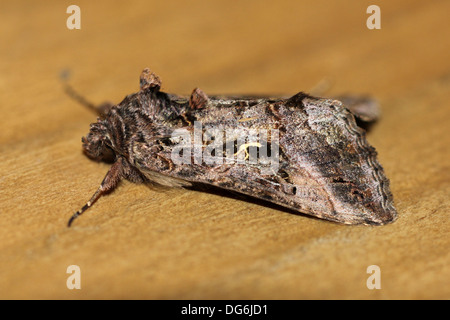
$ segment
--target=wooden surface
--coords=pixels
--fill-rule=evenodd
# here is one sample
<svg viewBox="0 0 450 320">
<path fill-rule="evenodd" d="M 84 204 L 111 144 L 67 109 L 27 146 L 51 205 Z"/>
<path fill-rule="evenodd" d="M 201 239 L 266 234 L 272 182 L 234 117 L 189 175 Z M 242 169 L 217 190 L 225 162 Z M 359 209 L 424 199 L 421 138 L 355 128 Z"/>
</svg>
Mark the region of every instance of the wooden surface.
<svg viewBox="0 0 450 320">
<path fill-rule="evenodd" d="M 107 1 L 76 1 L 81 9 L 81 30 L 67 30 L 66 25 L 68 1 L 3 1 L 0 16 L 0 91 L 2 131 L 0 137 L 0 298 L 48 299 L 128 298 L 171 299 L 199 298 L 300 299 L 450 299 L 449 210 L 450 26 L 448 16 L 450 1 L 440 1 L 242 1 L 239 6 L 229 1 L 177 2 L 133 0 L 119 3 Z M 61 71 L 70 69 L 72 85 L 95 103 L 106 101 L 119 102 L 127 94 L 137 91 L 139 74 L 147 65 L 162 78 L 164 91 L 187 95 L 197 86 L 209 94 L 232 93 L 293 94 L 301 90 L 308 91 L 323 83 L 332 84 L 326 94 L 368 93 L 381 100 L 383 116 L 368 135 L 368 140 L 379 151 L 379 159 L 390 179 L 399 217 L 395 223 L 380 227 L 346 226 L 298 215 L 231 196 L 180 189 L 162 190 L 125 182 L 113 193 L 101 199 L 69 229 L 66 223 L 71 214 L 86 202 L 99 185 L 110 165 L 91 161 L 83 155 L 80 140 L 96 117 L 64 94 L 59 78 Z M 374 2 L 381 7 L 381 30 L 368 30 L 366 8 Z M 81 269 L 81 290 L 69 290 L 66 286 L 68 265 L 78 265 Z M 369 290 L 366 285 L 369 265 L 379 265 L 381 272 L 381 290 Z"/>
</svg>

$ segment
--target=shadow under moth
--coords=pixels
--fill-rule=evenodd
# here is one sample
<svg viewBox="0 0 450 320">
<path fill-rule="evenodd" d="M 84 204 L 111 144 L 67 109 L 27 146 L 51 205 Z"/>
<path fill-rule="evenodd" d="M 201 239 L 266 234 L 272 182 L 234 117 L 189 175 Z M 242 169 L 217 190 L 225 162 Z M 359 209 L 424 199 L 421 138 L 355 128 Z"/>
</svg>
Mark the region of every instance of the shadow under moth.
<svg viewBox="0 0 450 320">
<path fill-rule="evenodd" d="M 87 203 L 69 219 L 68 226 L 103 195 L 113 190 L 123 178 L 136 183 L 154 183 L 166 186 L 186 187 L 198 183 L 233 191 L 289 208 L 297 212 L 340 223 L 351 224 L 381 225 L 394 221 L 397 216 L 387 178 L 377 159 L 375 149 L 366 142 L 365 131 L 354 120 L 370 123 L 378 118 L 378 108 L 375 102 L 367 98 L 342 97 L 345 104 L 338 100 L 314 97 L 302 92 L 287 98 L 208 96 L 196 87 L 189 98 L 161 92 L 161 79 L 148 69 L 144 69 L 140 77 L 140 91 L 127 96 L 118 105 L 104 104 L 98 107 L 88 102 L 67 85 L 67 92 L 73 97 L 94 110 L 99 114 L 97 122 L 91 124 L 89 133 L 82 140 L 84 153 L 91 159 L 113 163 L 100 186 Z"/>
</svg>

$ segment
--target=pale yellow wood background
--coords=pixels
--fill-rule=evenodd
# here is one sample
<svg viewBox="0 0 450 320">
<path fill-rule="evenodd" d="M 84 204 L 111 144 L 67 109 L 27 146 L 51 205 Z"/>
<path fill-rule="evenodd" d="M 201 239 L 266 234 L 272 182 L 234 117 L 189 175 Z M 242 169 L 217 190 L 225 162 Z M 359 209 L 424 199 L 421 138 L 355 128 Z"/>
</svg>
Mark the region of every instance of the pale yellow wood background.
<svg viewBox="0 0 450 320">
<path fill-rule="evenodd" d="M 243 1 L 238 3 L 227 1 L 131 1 L 119 2 L 103 1 L 75 1 L 81 8 L 81 30 L 67 30 L 66 25 L 68 1 L 3 1 L 0 10 L 0 97 L 1 105 L 0 168 L 0 298 L 48 299 L 135 298 L 333 299 L 450 299 L 449 210 L 450 26 L 448 16 L 450 1 Z M 188 95 L 196 85 L 209 94 L 233 93 L 293 94 L 301 90 L 310 90 L 325 79 L 333 84 L 327 94 L 370 93 L 382 102 L 383 118 L 368 135 L 391 182 L 399 217 L 397 222 L 383 227 L 345 226 L 289 213 L 285 211 L 232 197 L 186 190 L 159 190 L 125 182 L 112 194 L 103 198 L 68 230 L 66 223 L 71 214 L 83 205 L 97 188 L 109 166 L 91 161 L 81 153 L 81 136 L 86 134 L 95 116 L 64 95 L 58 76 L 63 69 L 71 69 L 71 83 L 96 104 L 106 100 L 118 102 L 127 94 L 138 90 L 139 71 L 148 66 L 161 76 L 165 91 Z M 366 9 L 372 3 L 381 7 L 382 30 L 368 30 Z M 81 268 L 82 290 L 68 290 L 66 268 L 73 263 Z M 381 290 L 368 290 L 366 267 L 377 264 L 381 269 Z"/>
</svg>

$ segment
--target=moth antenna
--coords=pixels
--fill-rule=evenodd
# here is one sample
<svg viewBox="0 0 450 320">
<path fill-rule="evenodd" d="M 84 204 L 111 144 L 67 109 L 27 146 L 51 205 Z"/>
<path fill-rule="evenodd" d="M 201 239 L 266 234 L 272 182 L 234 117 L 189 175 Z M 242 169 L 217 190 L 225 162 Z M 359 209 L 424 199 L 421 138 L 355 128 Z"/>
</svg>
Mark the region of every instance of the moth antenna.
<svg viewBox="0 0 450 320">
<path fill-rule="evenodd" d="M 325 95 L 331 88 L 333 85 L 333 79 L 330 77 L 326 77 L 324 78 L 323 78 L 313 87 L 309 90 L 309 92 L 312 96 L 316 96 L 317 97 Z"/>
<path fill-rule="evenodd" d="M 71 98 L 87 108 L 88 109 L 100 116 L 107 114 L 112 105 L 111 103 L 104 103 L 100 105 L 96 105 L 87 99 L 82 95 L 75 90 L 68 82 L 68 72 L 63 72 L 60 77 L 63 84 L 65 93 Z"/>
<path fill-rule="evenodd" d="M 97 106 L 85 98 L 74 89 L 71 85 L 66 82 L 64 82 L 64 87 L 66 94 L 70 97 L 90 110 L 100 115 L 102 114 L 100 110 L 97 107 Z"/>
<path fill-rule="evenodd" d="M 112 166 L 105 176 L 100 186 L 88 202 L 69 219 L 68 223 L 68 227 L 70 227 L 74 220 L 88 209 L 103 195 L 108 192 L 112 191 L 117 185 L 121 179 L 123 175 L 123 166 L 122 161 L 123 161 L 120 157 Z"/>
</svg>

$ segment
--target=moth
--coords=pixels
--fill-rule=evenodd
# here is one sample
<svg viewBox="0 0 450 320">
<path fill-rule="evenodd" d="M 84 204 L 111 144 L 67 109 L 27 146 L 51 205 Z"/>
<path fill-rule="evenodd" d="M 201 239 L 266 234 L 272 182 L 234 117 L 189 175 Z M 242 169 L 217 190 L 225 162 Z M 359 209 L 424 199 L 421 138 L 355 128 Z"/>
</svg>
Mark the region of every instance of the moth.
<svg viewBox="0 0 450 320">
<path fill-rule="evenodd" d="M 86 204 L 69 219 L 68 226 L 80 215 L 93 205 L 101 196 L 113 190 L 123 178 L 138 183 L 152 183 L 175 187 L 187 187 L 198 183 L 232 191 L 292 209 L 297 212 L 344 224 L 382 225 L 394 221 L 397 217 L 389 185 L 389 181 L 377 159 L 377 152 L 365 139 L 365 130 L 358 126 L 355 118 L 366 123 L 374 121 L 378 116 L 377 105 L 370 99 L 344 97 L 345 105 L 339 100 L 314 97 L 302 92 L 286 98 L 207 96 L 202 90 L 195 88 L 189 98 L 161 91 L 161 79 L 147 68 L 140 75 L 140 91 L 127 96 L 118 105 L 106 104 L 97 107 L 88 102 L 68 86 L 68 93 L 99 113 L 98 121 L 91 124 L 89 133 L 82 140 L 84 153 L 93 160 L 113 163 L 97 190 Z"/>
</svg>

